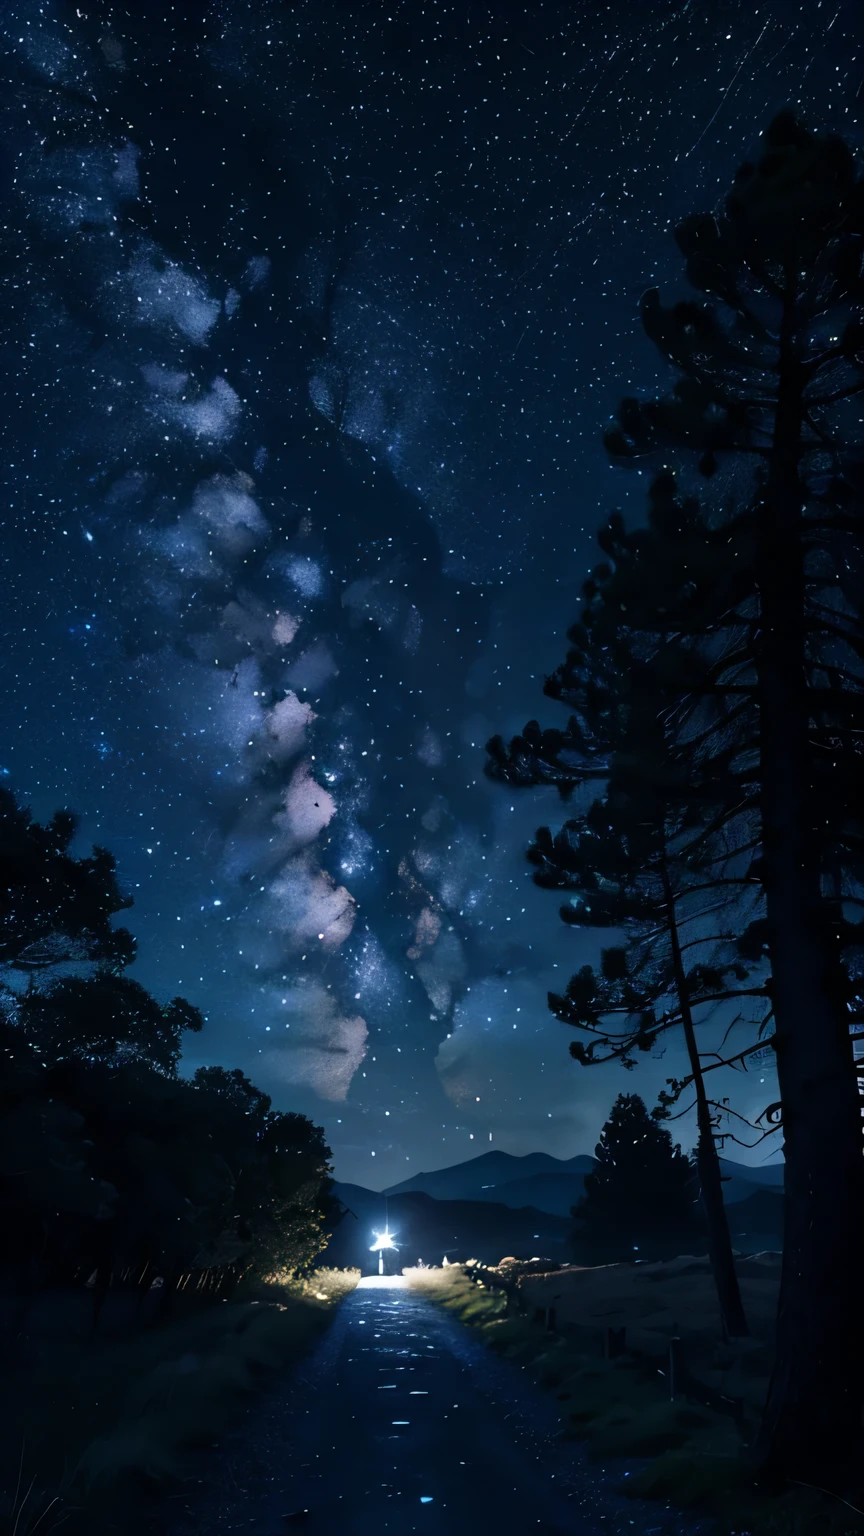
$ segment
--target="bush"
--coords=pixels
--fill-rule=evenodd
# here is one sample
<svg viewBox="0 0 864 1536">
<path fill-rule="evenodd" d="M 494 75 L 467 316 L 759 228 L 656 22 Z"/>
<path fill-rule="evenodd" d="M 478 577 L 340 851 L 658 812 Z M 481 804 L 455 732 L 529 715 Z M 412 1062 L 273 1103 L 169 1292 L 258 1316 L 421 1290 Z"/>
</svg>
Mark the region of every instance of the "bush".
<svg viewBox="0 0 864 1536">
<path fill-rule="evenodd" d="M 57 1496 L 65 1531 L 74 1536 L 130 1536 L 145 1528 L 152 1501 L 170 1490 L 186 1474 L 188 1453 L 211 1445 L 240 1412 L 246 1400 L 276 1371 L 301 1359 L 332 1315 L 334 1308 L 358 1278 L 356 1272 L 330 1271 L 314 1292 L 311 1282 L 294 1282 L 274 1290 L 274 1297 L 209 1307 L 169 1325 L 146 1330 L 136 1336 L 95 1342 L 58 1341 L 44 1365 L 6 1376 L 7 1401 L 15 1401 L 19 1435 L 4 1441 L 4 1482 L 10 1493 L 4 1518 L 0 1504 L 0 1536 L 10 1536 L 20 1515 L 16 1536 L 28 1531 L 26 1520 Z M 14 1492 L 23 1445 L 23 1490 L 35 1476 L 33 1492 L 22 1513 Z"/>
</svg>

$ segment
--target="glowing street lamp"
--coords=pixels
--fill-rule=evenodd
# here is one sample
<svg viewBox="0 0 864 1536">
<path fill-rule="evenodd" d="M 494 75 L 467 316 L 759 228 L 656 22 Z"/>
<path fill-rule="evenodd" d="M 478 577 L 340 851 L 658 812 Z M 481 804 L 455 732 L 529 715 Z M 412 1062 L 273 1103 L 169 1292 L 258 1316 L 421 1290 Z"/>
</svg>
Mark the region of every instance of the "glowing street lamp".
<svg viewBox="0 0 864 1536">
<path fill-rule="evenodd" d="M 379 1254 L 379 1266 L 378 1271 L 379 1275 L 383 1275 L 384 1271 L 383 1262 L 383 1254 L 385 1249 L 396 1249 L 397 1245 L 386 1228 L 383 1233 L 375 1233 L 375 1239 L 369 1251 L 373 1251 L 377 1250 Z"/>
</svg>

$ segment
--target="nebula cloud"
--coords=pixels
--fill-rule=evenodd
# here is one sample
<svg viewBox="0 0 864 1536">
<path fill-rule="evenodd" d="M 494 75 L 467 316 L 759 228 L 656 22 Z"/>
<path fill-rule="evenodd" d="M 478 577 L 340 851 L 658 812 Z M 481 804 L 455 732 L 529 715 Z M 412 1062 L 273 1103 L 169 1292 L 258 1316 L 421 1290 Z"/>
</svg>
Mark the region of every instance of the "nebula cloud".
<svg viewBox="0 0 864 1536">
<path fill-rule="evenodd" d="M 261 1063 L 269 1076 L 284 1084 L 310 1088 L 327 1102 L 345 1102 L 354 1076 L 366 1056 L 368 1031 L 365 1020 L 358 1014 L 341 1015 L 332 993 L 319 984 L 291 987 L 280 994 L 273 992 L 268 999 L 267 1016 L 274 1020 L 269 1032 L 277 1038 L 262 1051 Z"/>
</svg>

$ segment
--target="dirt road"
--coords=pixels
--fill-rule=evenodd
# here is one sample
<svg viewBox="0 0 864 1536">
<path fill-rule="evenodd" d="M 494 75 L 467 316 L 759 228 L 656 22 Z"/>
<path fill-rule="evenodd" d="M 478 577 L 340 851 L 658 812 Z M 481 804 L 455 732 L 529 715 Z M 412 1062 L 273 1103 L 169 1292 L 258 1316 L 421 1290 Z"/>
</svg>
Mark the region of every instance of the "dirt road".
<svg viewBox="0 0 864 1536">
<path fill-rule="evenodd" d="M 536 1392 L 513 1367 L 498 1360 L 437 1306 L 409 1292 L 401 1283 L 366 1281 L 344 1302 L 325 1339 L 290 1384 L 259 1401 L 201 1470 L 201 1481 L 172 1519 L 169 1536 L 219 1536 L 228 1532 L 275 1536 L 300 1528 L 315 1536 L 414 1536 L 524 1536 L 707 1536 L 707 1525 L 627 1499 L 615 1491 L 626 1469 L 590 1467 L 580 1448 L 557 1438 L 560 1425 L 555 1400 Z"/>
</svg>

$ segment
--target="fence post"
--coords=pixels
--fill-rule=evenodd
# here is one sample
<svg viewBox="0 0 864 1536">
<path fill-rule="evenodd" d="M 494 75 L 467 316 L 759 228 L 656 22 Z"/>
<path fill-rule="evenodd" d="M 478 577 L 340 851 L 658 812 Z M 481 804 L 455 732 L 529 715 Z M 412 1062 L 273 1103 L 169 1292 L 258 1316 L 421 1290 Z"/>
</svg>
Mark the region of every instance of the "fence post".
<svg viewBox="0 0 864 1536">
<path fill-rule="evenodd" d="M 626 1349 L 626 1326 L 619 1329 L 607 1327 L 603 1335 L 603 1358 L 609 1360 L 615 1359 L 624 1353 Z"/>
<path fill-rule="evenodd" d="M 677 1321 L 673 1326 L 673 1333 L 669 1345 L 669 1376 L 670 1400 L 674 1400 L 677 1386 L 677 1379 L 680 1374 L 682 1361 L 681 1356 L 681 1340 L 678 1333 L 678 1326 Z"/>
</svg>

